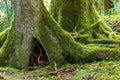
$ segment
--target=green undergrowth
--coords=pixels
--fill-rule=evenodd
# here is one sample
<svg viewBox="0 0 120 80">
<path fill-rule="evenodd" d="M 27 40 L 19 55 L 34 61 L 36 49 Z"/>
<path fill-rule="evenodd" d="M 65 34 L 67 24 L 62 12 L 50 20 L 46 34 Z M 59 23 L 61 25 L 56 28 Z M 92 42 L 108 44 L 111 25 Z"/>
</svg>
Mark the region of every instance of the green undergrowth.
<svg viewBox="0 0 120 80">
<path fill-rule="evenodd" d="M 70 66 L 77 65 L 77 68 L 74 73 L 76 74 L 74 75 L 72 75 L 63 73 L 59 74 L 63 76 L 60 78 L 64 78 L 64 80 L 120 80 L 120 61 L 101 61 L 97 62 L 95 61 L 91 63 L 81 64 L 67 64 L 61 67 L 63 68 L 67 66 Z M 50 66 L 49 66 L 35 70 L 31 71 L 23 70 L 19 70 L 7 67 L 0 67 L 0 76 L 3 76 L 4 78 L 4 80 L 59 80 L 61 79 L 57 76 L 44 75 L 45 74 L 49 72 L 54 71 L 52 67 Z M 32 77 L 35 75 L 43 75 L 45 76 L 42 76 Z M 60 69 L 59 67 L 58 69 Z"/>
</svg>

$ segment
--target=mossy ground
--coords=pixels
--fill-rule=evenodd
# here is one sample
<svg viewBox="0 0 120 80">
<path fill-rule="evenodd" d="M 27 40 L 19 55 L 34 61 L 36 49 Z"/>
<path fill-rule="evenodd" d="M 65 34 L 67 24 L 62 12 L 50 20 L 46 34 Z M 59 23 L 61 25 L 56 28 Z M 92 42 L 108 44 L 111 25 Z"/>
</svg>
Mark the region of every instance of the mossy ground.
<svg viewBox="0 0 120 80">
<path fill-rule="evenodd" d="M 73 65 L 77 65 L 77 68 L 75 72 L 76 74 L 74 76 L 69 74 L 62 74 L 63 79 L 64 78 L 63 80 L 120 80 L 120 65 L 113 68 L 113 66 L 120 64 L 120 61 L 98 61 L 100 62 L 93 61 L 95 62 L 84 64 L 75 64 Z M 44 67 L 44 68 L 33 71 L 31 71 L 21 70 L 21 71 L 16 69 L 5 67 L 0 67 L 0 76 L 2 76 L 6 79 L 3 80 L 59 80 L 61 79 L 55 76 L 44 76 L 32 77 L 32 75 L 39 74 L 43 74 L 47 73 L 51 71 L 51 67 L 49 66 L 46 67 Z M 67 66 L 72 66 L 73 64 L 66 64 L 68 65 L 64 65 Z"/>
</svg>

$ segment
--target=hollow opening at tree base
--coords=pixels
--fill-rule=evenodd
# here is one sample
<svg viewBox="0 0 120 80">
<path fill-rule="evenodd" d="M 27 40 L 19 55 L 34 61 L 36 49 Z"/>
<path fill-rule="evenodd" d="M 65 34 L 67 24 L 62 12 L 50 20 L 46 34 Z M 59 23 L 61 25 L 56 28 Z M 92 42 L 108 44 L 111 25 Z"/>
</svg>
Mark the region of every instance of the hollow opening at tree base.
<svg viewBox="0 0 120 80">
<path fill-rule="evenodd" d="M 30 56 L 29 65 L 28 64 L 29 68 L 34 69 L 44 67 L 48 65 L 48 58 L 44 49 L 40 43 L 36 40 L 33 40 L 33 41 L 32 45 L 33 43 L 32 47 L 32 52 Z"/>
</svg>

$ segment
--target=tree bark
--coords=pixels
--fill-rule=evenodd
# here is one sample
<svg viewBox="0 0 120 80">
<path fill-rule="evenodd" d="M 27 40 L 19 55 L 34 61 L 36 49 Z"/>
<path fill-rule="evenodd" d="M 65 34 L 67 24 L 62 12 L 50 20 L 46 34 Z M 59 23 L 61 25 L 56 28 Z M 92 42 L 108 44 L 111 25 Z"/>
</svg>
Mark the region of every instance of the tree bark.
<svg viewBox="0 0 120 80">
<path fill-rule="evenodd" d="M 27 66 L 29 62 L 29 57 L 32 52 L 31 49 L 32 41 L 33 37 L 32 37 L 34 25 L 36 20 L 35 18 L 36 16 L 34 13 L 34 11 L 31 4 L 32 1 L 28 0 L 15 0 L 14 15 L 15 19 L 14 23 L 15 21 L 15 38 L 16 40 L 14 41 L 15 49 L 15 53 L 13 57 L 11 57 L 11 62 L 15 61 L 17 62 L 11 63 L 12 66 L 20 68 L 25 68 L 25 66 Z"/>
<path fill-rule="evenodd" d="M 61 26 L 63 29 L 69 32 L 73 32 L 78 21 L 78 16 L 80 13 L 80 7 L 79 9 L 80 1 L 78 0 L 51 0 L 50 11 L 51 14 L 54 18 Z"/>
</svg>

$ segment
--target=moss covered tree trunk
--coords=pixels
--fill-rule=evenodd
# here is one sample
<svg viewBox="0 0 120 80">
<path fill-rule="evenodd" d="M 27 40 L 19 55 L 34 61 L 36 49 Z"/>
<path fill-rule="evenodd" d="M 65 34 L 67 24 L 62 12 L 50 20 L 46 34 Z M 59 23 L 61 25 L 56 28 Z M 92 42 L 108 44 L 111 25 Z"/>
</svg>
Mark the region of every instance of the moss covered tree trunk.
<svg viewBox="0 0 120 80">
<path fill-rule="evenodd" d="M 79 7 L 81 3 L 80 4 L 80 0 L 51 0 L 50 11 L 51 14 L 55 19 L 61 26 L 64 30 L 71 32 L 73 32 L 78 21 L 78 17 L 80 13 L 80 7 Z"/>
<path fill-rule="evenodd" d="M 53 61 L 57 61 L 55 62 L 60 65 L 63 64 L 65 64 L 65 62 L 75 63 L 76 62 L 80 63 L 83 62 L 90 62 L 94 60 L 107 59 L 105 58 L 112 60 L 118 60 L 120 56 L 120 53 L 119 48 L 111 48 L 96 46 L 89 46 L 83 45 L 75 41 L 73 37 L 67 32 L 63 30 L 59 24 L 51 17 L 49 13 L 45 8 L 42 0 L 20 0 L 16 0 L 15 2 L 16 7 L 15 12 L 15 21 L 14 19 L 15 25 L 13 23 L 9 30 L 7 31 L 5 31 L 2 37 L 0 36 L 2 38 L 0 44 L 2 43 L 0 50 L 0 65 L 10 65 L 10 66 L 22 69 L 27 67 L 29 63 L 29 59 L 31 54 L 33 54 L 32 52 L 32 48 L 35 44 L 34 45 L 33 41 L 35 38 L 37 42 L 41 44 L 45 51 L 49 60 L 50 64 L 53 64 Z M 6 38 L 5 35 L 5 34 L 7 34 Z"/>
<path fill-rule="evenodd" d="M 56 0 L 58 1 L 51 0 L 50 14 L 51 13 L 55 19 L 56 21 L 56 16 L 54 17 L 54 15 L 58 15 L 57 16 L 57 22 L 61 25 L 64 30 L 71 32 L 76 31 L 83 35 L 88 35 L 90 39 L 100 39 L 104 38 L 103 39 L 107 38 L 112 39 L 120 39 L 120 37 L 115 33 L 117 32 L 113 32 L 113 31 L 110 27 L 109 28 L 101 17 L 100 17 L 95 8 L 95 4 L 94 0 Z M 58 5 L 57 9 L 57 13 L 56 11 L 55 8 L 56 10 L 55 6 L 56 6 Z M 58 4 L 59 2 L 59 6 Z"/>
</svg>

